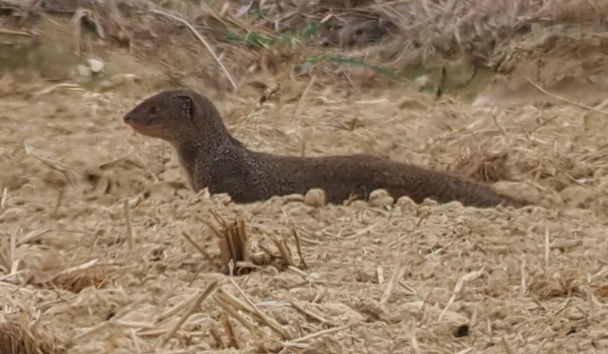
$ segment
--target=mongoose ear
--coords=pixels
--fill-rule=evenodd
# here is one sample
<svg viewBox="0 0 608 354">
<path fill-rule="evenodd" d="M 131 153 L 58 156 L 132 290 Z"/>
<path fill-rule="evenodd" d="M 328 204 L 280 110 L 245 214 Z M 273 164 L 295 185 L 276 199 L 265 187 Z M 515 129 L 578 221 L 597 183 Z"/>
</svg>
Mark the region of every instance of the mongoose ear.
<svg viewBox="0 0 608 354">
<path fill-rule="evenodd" d="M 186 95 L 178 95 L 176 98 L 178 99 L 181 105 L 183 112 L 191 119 L 189 120 L 193 120 L 195 113 L 195 108 L 193 99 L 190 96 Z"/>
</svg>

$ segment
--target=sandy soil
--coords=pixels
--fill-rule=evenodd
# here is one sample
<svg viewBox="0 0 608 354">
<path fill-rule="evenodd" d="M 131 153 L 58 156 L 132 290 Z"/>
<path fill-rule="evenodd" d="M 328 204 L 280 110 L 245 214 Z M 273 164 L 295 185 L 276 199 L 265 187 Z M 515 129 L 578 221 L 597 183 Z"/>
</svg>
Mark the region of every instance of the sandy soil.
<svg viewBox="0 0 608 354">
<path fill-rule="evenodd" d="M 604 114 L 569 105 L 495 107 L 473 107 L 445 96 L 440 100 L 408 90 L 372 90 L 348 95 L 316 83 L 301 97 L 308 82 L 284 81 L 281 90 L 263 105 L 257 105 L 260 93 L 254 90 L 238 94 L 219 93 L 200 80 L 195 86 L 214 97 L 231 131 L 251 148 L 276 153 L 317 155 L 335 153 L 368 152 L 437 169 L 454 169 L 464 161 L 506 151 L 506 169 L 510 177 L 493 184 L 499 190 L 536 201 L 540 205 L 518 210 L 510 208 L 483 209 L 465 208 L 457 202 L 439 206 L 430 200 L 418 206 L 405 197 L 390 207 L 379 201 L 313 207 L 292 196 L 247 205 L 236 205 L 223 195 L 196 194 L 186 189 L 167 144 L 137 135 L 121 122 L 121 115 L 156 90 L 146 80 L 103 93 L 59 91 L 51 95 L 4 97 L 0 103 L 0 246 L 0 288 L 4 318 L 23 313 L 27 322 L 37 319 L 44 330 L 68 346 L 67 353 L 162 353 L 275 351 L 309 353 L 516 353 L 601 352 L 607 349 L 604 297 L 608 292 L 603 254 L 608 246 L 605 232 L 607 168 L 604 150 L 607 145 Z M 308 269 L 264 266 L 248 275 L 231 278 L 218 272 L 218 239 L 204 223 L 213 222 L 212 210 L 227 219 L 244 219 L 252 253 L 267 248 L 279 253 L 271 238 L 285 239 L 299 264 L 292 230 L 297 230 Z M 192 300 L 216 280 L 219 285 L 182 324 Z M 254 304 L 263 315 L 253 315 L 245 309 L 253 307 L 226 302 L 229 296 Z M 123 53 L 114 53 L 112 65 L 135 70 L 141 62 L 118 62 Z M 128 201 L 134 246 L 130 249 L 124 202 Z M 184 231 L 214 259 L 205 259 L 183 235 Z M 397 282 L 390 280 L 396 272 L 403 276 Z M 358 120 L 357 129 L 344 129 Z M 148 67 L 148 78 L 158 74 Z M 57 273 L 69 280 L 58 281 Z"/>
</svg>

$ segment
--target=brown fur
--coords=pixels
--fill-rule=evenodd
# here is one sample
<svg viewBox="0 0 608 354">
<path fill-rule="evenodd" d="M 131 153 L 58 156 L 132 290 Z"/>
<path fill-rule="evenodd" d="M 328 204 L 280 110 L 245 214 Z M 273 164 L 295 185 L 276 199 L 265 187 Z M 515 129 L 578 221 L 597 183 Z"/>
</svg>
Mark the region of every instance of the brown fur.
<svg viewBox="0 0 608 354">
<path fill-rule="evenodd" d="M 352 197 L 367 199 L 374 189 L 384 189 L 396 199 L 402 196 L 408 196 L 418 204 L 428 197 L 440 203 L 459 201 L 465 205 L 480 207 L 491 207 L 501 204 L 524 206 L 528 203 L 498 193 L 486 186 L 466 181 L 451 175 L 389 160 L 361 154 L 342 156 L 310 157 L 280 156 L 249 150 L 228 132 L 217 109 L 209 99 L 186 88 L 162 92 L 146 99 L 124 116 L 124 121 L 140 134 L 165 140 L 174 147 L 195 191 L 207 187 L 210 193 L 228 193 L 236 203 L 256 202 L 275 196 L 297 193 L 302 194 L 313 188 L 324 189 L 329 203 L 340 203 Z"/>
</svg>

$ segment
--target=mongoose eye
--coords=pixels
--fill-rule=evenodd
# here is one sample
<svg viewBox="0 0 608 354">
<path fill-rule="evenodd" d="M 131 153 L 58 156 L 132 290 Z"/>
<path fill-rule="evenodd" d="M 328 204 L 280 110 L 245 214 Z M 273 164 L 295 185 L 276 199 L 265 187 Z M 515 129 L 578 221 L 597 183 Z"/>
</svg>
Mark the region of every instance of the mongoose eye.
<svg viewBox="0 0 608 354">
<path fill-rule="evenodd" d="M 155 114 L 159 112 L 160 110 L 158 106 L 154 106 L 150 109 L 150 113 Z"/>
</svg>

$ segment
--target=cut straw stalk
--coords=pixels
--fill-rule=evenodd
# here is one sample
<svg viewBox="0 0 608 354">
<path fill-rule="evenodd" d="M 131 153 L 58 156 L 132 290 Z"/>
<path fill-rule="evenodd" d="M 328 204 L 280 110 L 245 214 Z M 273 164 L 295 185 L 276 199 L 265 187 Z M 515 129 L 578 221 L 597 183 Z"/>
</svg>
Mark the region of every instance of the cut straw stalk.
<svg viewBox="0 0 608 354">
<path fill-rule="evenodd" d="M 385 290 L 380 299 L 380 304 L 386 304 L 390 298 L 394 290 L 395 286 L 404 275 L 405 275 L 406 269 L 399 261 L 391 276 L 390 280 L 385 289 Z"/>
<path fill-rule="evenodd" d="M 263 333 L 253 324 L 238 312 L 237 309 L 241 309 L 238 303 L 236 303 L 225 293 L 217 292 L 219 293 L 214 294 L 214 299 L 224 310 L 233 317 L 244 326 L 253 334 L 260 338 L 264 337 Z M 238 306 L 232 306 L 236 304 Z"/>
<path fill-rule="evenodd" d="M 193 313 L 197 311 L 202 302 L 215 290 L 218 285 L 218 281 L 214 279 L 207 287 L 204 291 L 200 292 L 199 296 L 195 300 L 192 305 L 188 310 L 172 328 L 162 337 L 161 342 L 159 347 L 164 347 L 177 331 Z"/>
<path fill-rule="evenodd" d="M 255 314 L 259 319 L 262 322 L 269 327 L 283 338 L 283 340 L 290 340 L 293 336 L 288 331 L 281 327 L 279 323 L 274 319 L 267 316 L 260 310 L 238 285 L 232 276 L 229 279 L 233 285 L 244 299 L 246 300 L 253 314 Z"/>
<path fill-rule="evenodd" d="M 127 232 L 127 237 L 129 250 L 131 253 L 134 249 L 134 235 L 131 217 L 129 202 L 130 201 L 126 200 L 123 203 L 123 207 L 124 213 Z"/>
</svg>

